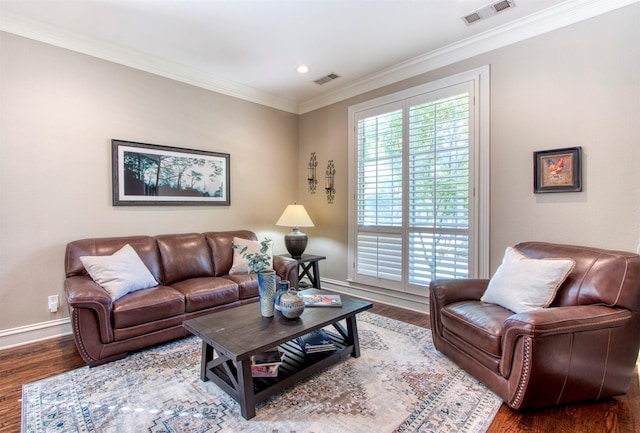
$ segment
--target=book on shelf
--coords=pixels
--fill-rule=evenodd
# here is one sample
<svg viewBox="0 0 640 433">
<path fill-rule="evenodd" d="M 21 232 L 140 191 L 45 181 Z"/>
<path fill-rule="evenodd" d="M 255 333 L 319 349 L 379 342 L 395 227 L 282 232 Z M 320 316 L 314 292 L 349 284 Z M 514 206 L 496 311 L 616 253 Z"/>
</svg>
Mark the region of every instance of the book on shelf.
<svg viewBox="0 0 640 433">
<path fill-rule="evenodd" d="M 279 365 L 282 361 L 285 353 L 277 347 L 276 347 L 266 351 L 262 352 L 251 356 L 251 361 L 252 365 Z"/>
<path fill-rule="evenodd" d="M 320 329 L 304 335 L 295 339 L 305 353 L 315 353 L 335 350 L 336 346 L 329 337 L 328 333 L 324 329 Z"/>
<path fill-rule="evenodd" d="M 251 369 L 252 377 L 278 377 L 278 372 L 279 364 L 273 364 L 271 365 L 251 365 Z"/>
<path fill-rule="evenodd" d="M 299 292 L 299 297 L 300 295 L 303 299 L 306 307 L 338 307 L 342 306 L 342 300 L 340 294 L 318 294 Z"/>
<path fill-rule="evenodd" d="M 273 348 L 268 350 L 251 356 L 251 367 L 252 377 L 278 377 L 278 368 L 281 364 L 286 353 L 278 347 Z"/>
</svg>

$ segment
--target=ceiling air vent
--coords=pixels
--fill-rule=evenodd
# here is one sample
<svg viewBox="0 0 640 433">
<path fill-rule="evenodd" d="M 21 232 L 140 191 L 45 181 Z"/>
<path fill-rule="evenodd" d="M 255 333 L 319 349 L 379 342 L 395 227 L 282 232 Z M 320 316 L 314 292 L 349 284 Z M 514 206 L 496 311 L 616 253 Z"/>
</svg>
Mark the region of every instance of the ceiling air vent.
<svg viewBox="0 0 640 433">
<path fill-rule="evenodd" d="M 340 77 L 340 76 L 335 73 L 331 73 L 319 79 L 313 81 L 316 83 L 316 84 L 321 85 L 325 84 Z"/>
<path fill-rule="evenodd" d="M 509 8 L 515 6 L 511 1 L 505 0 L 506 1 L 501 1 L 490 6 L 492 6 L 492 7 L 496 12 L 497 13 Z"/>
<path fill-rule="evenodd" d="M 466 16 L 462 17 L 462 20 L 468 25 L 472 24 L 479 21 L 493 16 L 499 13 L 512 8 L 516 6 L 514 0 L 504 0 L 489 5 L 482 8 Z"/>
</svg>

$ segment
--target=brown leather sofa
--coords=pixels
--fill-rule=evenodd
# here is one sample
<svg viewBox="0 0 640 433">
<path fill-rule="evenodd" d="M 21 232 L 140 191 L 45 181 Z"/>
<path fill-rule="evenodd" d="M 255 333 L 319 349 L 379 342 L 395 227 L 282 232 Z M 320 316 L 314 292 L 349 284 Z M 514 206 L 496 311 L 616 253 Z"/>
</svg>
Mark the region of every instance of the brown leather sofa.
<svg viewBox="0 0 640 433">
<path fill-rule="evenodd" d="M 430 287 L 430 315 L 434 346 L 483 383 L 514 409 L 520 409 L 599 399 L 627 393 L 632 378 L 640 345 L 640 256 L 636 254 L 592 248 L 526 241 L 514 247 L 531 258 L 573 258 L 577 264 L 561 286 L 549 308 L 517 314 L 496 305 L 479 301 L 490 281 L 481 279 L 433 281 Z"/>
<path fill-rule="evenodd" d="M 256 240 L 256 235 L 250 231 L 234 231 L 148 236 L 138 236 L 84 239 L 71 242 L 67 245 L 65 261 L 66 277 L 64 284 L 76 346 L 81 356 L 91 367 L 125 357 L 129 352 L 185 336 L 189 333 L 181 326 L 184 320 L 252 302 L 258 301 L 257 274 L 227 275 L 233 263 L 232 241 L 234 237 Z M 127 244 L 132 246 L 160 285 L 152 288 L 129 293 L 115 301 L 89 276 L 78 257 L 111 255 Z M 278 279 L 289 280 L 294 288 L 298 277 L 298 262 L 292 259 L 275 256 L 273 264 Z"/>
</svg>

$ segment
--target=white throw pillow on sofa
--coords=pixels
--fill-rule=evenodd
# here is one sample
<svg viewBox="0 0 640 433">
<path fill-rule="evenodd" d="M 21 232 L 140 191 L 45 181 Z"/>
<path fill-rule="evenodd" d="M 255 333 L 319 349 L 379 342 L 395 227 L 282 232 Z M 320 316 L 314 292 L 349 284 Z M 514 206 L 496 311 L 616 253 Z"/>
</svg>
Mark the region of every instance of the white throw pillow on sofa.
<svg viewBox="0 0 640 433">
<path fill-rule="evenodd" d="M 128 244 L 109 256 L 84 256 L 78 257 L 93 280 L 108 292 L 113 301 L 118 299 L 130 292 L 157 286 L 158 283 L 134 249 Z"/>
<path fill-rule="evenodd" d="M 487 289 L 481 298 L 481 301 L 499 305 L 517 313 L 541 309 L 549 306 L 555 297 L 557 290 L 575 266 L 575 261 L 571 259 L 532 259 L 523 254 L 513 247 L 507 247 L 502 263 L 490 281 Z"/>
<path fill-rule="evenodd" d="M 266 239 L 261 242 L 235 237 L 233 239 L 233 262 L 232 267 L 229 272 L 230 275 L 237 274 L 244 274 L 257 271 L 264 269 L 273 269 L 272 240 Z"/>
</svg>

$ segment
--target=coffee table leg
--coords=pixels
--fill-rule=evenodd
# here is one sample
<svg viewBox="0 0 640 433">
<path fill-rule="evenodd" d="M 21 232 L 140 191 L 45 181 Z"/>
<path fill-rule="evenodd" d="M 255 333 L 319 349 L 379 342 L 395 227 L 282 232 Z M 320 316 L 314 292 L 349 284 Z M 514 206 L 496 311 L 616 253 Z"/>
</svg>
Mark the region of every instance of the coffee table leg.
<svg viewBox="0 0 640 433">
<path fill-rule="evenodd" d="M 353 351 L 352 356 L 356 358 L 360 356 L 360 350 L 358 333 L 356 320 L 356 316 L 354 315 L 346 318 L 347 327 L 347 331 L 349 338 L 350 342 L 353 346 Z"/>
<path fill-rule="evenodd" d="M 201 373 L 200 377 L 203 382 L 210 380 L 206 376 L 207 365 L 209 361 L 213 360 L 214 352 L 214 348 L 204 341 L 202 342 L 201 363 Z"/>
<path fill-rule="evenodd" d="M 256 415 L 255 404 L 255 399 L 253 387 L 253 380 L 251 371 L 250 358 L 242 361 L 236 362 L 236 366 L 238 374 L 238 393 L 242 416 L 246 419 L 252 418 Z"/>
</svg>

